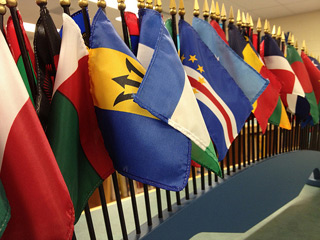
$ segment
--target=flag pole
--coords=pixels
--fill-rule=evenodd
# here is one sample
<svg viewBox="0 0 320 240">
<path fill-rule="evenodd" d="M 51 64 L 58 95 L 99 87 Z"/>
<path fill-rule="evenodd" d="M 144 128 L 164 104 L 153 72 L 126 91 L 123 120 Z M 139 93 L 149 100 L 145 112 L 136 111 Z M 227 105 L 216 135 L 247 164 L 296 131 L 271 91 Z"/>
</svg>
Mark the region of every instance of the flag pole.
<svg viewBox="0 0 320 240">
<path fill-rule="evenodd" d="M 280 49 L 281 43 L 281 26 L 279 26 L 277 31 L 276 38 L 277 43 Z"/>
<path fill-rule="evenodd" d="M 176 19 L 176 13 L 177 13 L 176 9 L 176 5 L 175 0 L 171 0 L 169 5 L 171 18 L 172 20 L 171 24 L 172 30 L 172 35 L 173 41 L 175 45 L 177 52 L 178 50 L 177 36 Z M 155 9 L 157 11 L 160 13 L 162 12 L 162 5 L 161 0 L 156 0 L 156 4 Z M 180 192 L 177 191 L 176 193 L 176 197 L 177 205 L 181 205 Z"/>
<path fill-rule="evenodd" d="M 260 17 L 259 16 L 257 23 L 257 28 L 256 26 L 257 30 L 257 51 L 260 55 L 260 51 L 261 35 L 261 31 L 262 29 Z"/>
<path fill-rule="evenodd" d="M 124 41 L 127 46 L 131 49 L 130 44 L 128 30 L 125 19 L 124 13 L 125 7 L 126 9 L 126 5 L 124 1 L 125 0 L 118 0 L 118 10 L 120 11 L 122 27 Z"/>
<path fill-rule="evenodd" d="M 29 56 L 27 50 L 22 31 L 20 26 L 20 22 L 17 13 L 17 8 L 16 10 L 17 5 L 17 1 L 15 0 L 8 0 L 7 2 L 7 6 L 9 7 L 13 22 L 16 33 L 17 38 L 22 57 L 26 72 L 32 95 L 32 96 L 35 102 L 36 98 L 36 87 L 33 70 L 31 65 Z M 46 4 L 46 0 L 41 1 L 37 0 L 37 4 Z"/>
<path fill-rule="evenodd" d="M 215 5 L 214 0 L 212 0 L 210 11 L 210 18 L 211 20 L 215 20 L 216 16 Z"/>
<path fill-rule="evenodd" d="M 248 12 L 247 11 L 246 18 L 246 33 L 247 37 L 251 38 L 250 37 L 250 16 Z"/>
<path fill-rule="evenodd" d="M 5 8 L 6 1 L 4 1 L 0 3 L 0 27 L 1 31 L 3 34 L 3 36 L 5 36 L 4 32 L 3 23 L 3 18 L 6 12 L 6 6 Z"/>
<path fill-rule="evenodd" d="M 178 13 L 180 17 L 181 20 L 184 20 L 185 11 L 184 4 L 183 0 L 180 0 L 179 5 L 179 9 Z M 185 196 L 186 200 L 189 200 L 189 192 L 188 181 L 185 188 Z M 211 172 L 210 174 L 210 180 L 211 178 Z M 210 184 L 210 181 L 209 182 Z"/>
<path fill-rule="evenodd" d="M 244 35 L 247 35 L 246 30 L 246 24 L 247 26 L 246 21 L 246 17 L 244 12 L 243 11 L 241 17 L 242 21 L 241 19 L 241 25 L 242 33 L 244 33 Z"/>
<path fill-rule="evenodd" d="M 226 11 L 224 3 L 222 3 L 221 12 L 221 13 L 222 28 L 224 32 L 226 35 L 226 22 L 227 18 L 226 15 Z"/>
<path fill-rule="evenodd" d="M 209 17 L 209 8 L 207 0 L 204 0 L 203 9 L 203 17 L 205 21 L 208 21 Z"/>
<path fill-rule="evenodd" d="M 64 11 L 64 13 L 65 13 L 70 16 L 70 12 L 69 8 L 71 4 L 70 0 L 60 0 L 60 4 Z"/>
<path fill-rule="evenodd" d="M 85 44 L 88 48 L 89 47 L 90 31 L 90 22 L 89 17 L 87 13 L 88 1 L 86 0 L 79 0 L 78 2 L 79 6 L 82 10 L 83 19 L 84 21 L 85 31 L 84 38 Z"/>
<path fill-rule="evenodd" d="M 250 39 L 252 43 L 253 40 L 253 33 L 254 25 L 253 20 L 251 14 L 250 17 L 250 29 L 249 34 L 250 32 Z"/>
<path fill-rule="evenodd" d="M 149 192 L 148 185 L 144 183 L 143 186 L 144 198 L 146 206 L 146 210 L 148 226 L 152 226 L 152 220 L 150 204 Z M 145 8 L 146 4 L 145 6 L 144 0 L 138 0 L 138 4 L 137 5 L 139 10 Z M 158 191 L 157 193 L 157 203 L 158 201 Z"/>
<path fill-rule="evenodd" d="M 271 31 L 272 37 L 272 38 L 276 40 L 277 35 L 276 34 L 276 27 L 277 26 L 273 25 L 272 32 Z"/>
<path fill-rule="evenodd" d="M 239 9 L 238 8 L 237 15 L 236 23 L 237 25 L 240 32 L 241 30 L 242 22 L 241 13 Z"/>
<path fill-rule="evenodd" d="M 220 11 L 218 2 L 216 0 L 215 12 L 216 16 L 215 19 L 217 23 L 219 23 L 221 15 L 220 17 Z"/>
</svg>

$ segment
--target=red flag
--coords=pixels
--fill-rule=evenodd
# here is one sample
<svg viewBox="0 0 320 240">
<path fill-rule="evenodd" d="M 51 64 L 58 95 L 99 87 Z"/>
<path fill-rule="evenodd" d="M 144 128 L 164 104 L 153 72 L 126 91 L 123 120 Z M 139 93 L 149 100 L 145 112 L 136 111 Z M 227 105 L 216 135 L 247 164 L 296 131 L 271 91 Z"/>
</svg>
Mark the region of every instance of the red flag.
<svg viewBox="0 0 320 240">
<path fill-rule="evenodd" d="M 31 239 L 35 240 L 52 239 L 71 239 L 73 234 L 74 211 L 69 193 L 51 149 L 23 83 L 21 77 L 5 41 L 2 34 L 0 34 L 1 62 L 7 63 L 0 65 L 1 78 L 0 79 L 0 110 L 2 118 L 0 130 L 0 162 L 2 161 L 1 177 L 11 209 L 11 218 L 5 231 L 1 239 Z"/>
<path fill-rule="evenodd" d="M 210 23 L 211 25 L 216 31 L 223 41 L 228 45 L 229 45 L 228 40 L 227 42 L 226 36 L 224 32 L 220 26 L 215 20 L 211 20 Z"/>
</svg>

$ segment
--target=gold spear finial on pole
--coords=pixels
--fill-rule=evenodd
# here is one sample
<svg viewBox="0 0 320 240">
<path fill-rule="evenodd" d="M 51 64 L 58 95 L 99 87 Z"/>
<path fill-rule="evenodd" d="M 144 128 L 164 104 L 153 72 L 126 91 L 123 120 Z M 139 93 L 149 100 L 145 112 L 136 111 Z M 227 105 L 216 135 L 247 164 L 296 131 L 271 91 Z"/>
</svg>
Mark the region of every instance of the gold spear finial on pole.
<svg viewBox="0 0 320 240">
<path fill-rule="evenodd" d="M 220 10 L 218 2 L 216 0 L 216 7 L 215 5 L 216 15 L 216 21 L 219 22 L 221 14 L 220 16 Z"/>
<path fill-rule="evenodd" d="M 242 23 L 241 17 L 241 13 L 239 9 L 238 9 L 237 13 L 237 17 L 236 22 L 238 27 L 241 27 Z"/>
<path fill-rule="evenodd" d="M 268 21 L 268 32 L 270 35 L 271 32 L 270 21 Z"/>
<path fill-rule="evenodd" d="M 138 0 L 137 6 L 140 10 L 141 9 L 145 8 L 145 0 Z"/>
<path fill-rule="evenodd" d="M 268 24 L 268 20 L 266 18 L 264 26 L 264 32 L 265 34 L 269 34 Z"/>
<path fill-rule="evenodd" d="M 250 26 L 253 30 L 254 25 L 253 20 L 251 14 L 250 16 Z"/>
<path fill-rule="evenodd" d="M 285 43 L 283 42 L 285 42 L 285 38 L 284 31 L 282 31 L 281 36 L 281 42 Z"/>
<path fill-rule="evenodd" d="M 146 8 L 149 9 L 153 9 L 153 1 L 151 0 L 146 0 Z"/>
<path fill-rule="evenodd" d="M 126 5 L 124 1 L 125 0 L 117 0 L 118 2 L 118 10 L 120 11 L 124 11 L 126 7 Z"/>
<path fill-rule="evenodd" d="M 298 41 L 296 39 L 295 44 L 295 49 L 298 50 Z"/>
<path fill-rule="evenodd" d="M 261 32 L 262 30 L 262 26 L 260 17 L 259 16 L 257 23 L 257 32 Z"/>
<path fill-rule="evenodd" d="M 234 23 L 234 15 L 232 6 L 231 5 L 229 12 L 229 23 Z"/>
<path fill-rule="evenodd" d="M 242 27 L 246 27 L 246 17 L 244 12 L 242 12 Z"/>
<path fill-rule="evenodd" d="M 277 26 L 273 25 L 272 32 L 272 38 L 276 38 L 276 27 Z"/>
<path fill-rule="evenodd" d="M 221 19 L 222 21 L 226 21 L 227 17 L 226 16 L 226 11 L 224 3 L 222 3 L 221 12 Z"/>
<path fill-rule="evenodd" d="M 194 8 L 193 15 L 196 17 L 198 17 L 200 13 L 199 9 L 199 5 L 198 0 L 195 0 L 194 3 Z"/>
<path fill-rule="evenodd" d="M 305 51 L 306 47 L 306 44 L 304 39 L 302 43 L 301 51 Z"/>
<path fill-rule="evenodd" d="M 246 18 L 246 27 L 250 27 L 250 16 L 248 12 L 247 11 Z"/>
<path fill-rule="evenodd" d="M 289 45 L 292 45 L 292 36 L 291 32 L 289 32 L 288 41 L 287 41 Z"/>
<path fill-rule="evenodd" d="M 60 4 L 62 7 L 65 6 L 70 7 L 71 3 L 71 1 L 69 0 L 60 0 Z"/>
<path fill-rule="evenodd" d="M 293 47 L 295 43 L 295 39 L 293 34 L 292 33 L 291 44 Z"/>
<path fill-rule="evenodd" d="M 276 38 L 277 39 L 281 39 L 281 26 L 279 26 L 277 31 Z"/>
<path fill-rule="evenodd" d="M 179 9 L 178 14 L 181 16 L 179 17 L 183 17 L 185 15 L 185 11 L 184 4 L 183 0 L 180 0 L 179 5 Z"/>
<path fill-rule="evenodd" d="M 170 6 L 169 4 L 170 10 L 170 15 L 176 15 L 177 11 L 176 10 L 176 5 L 175 0 L 170 0 Z"/>
<path fill-rule="evenodd" d="M 208 19 L 209 15 L 209 8 L 207 0 L 204 1 L 203 10 L 203 15 L 204 19 Z"/>
<path fill-rule="evenodd" d="M 213 20 L 215 20 L 216 16 L 215 5 L 214 0 L 212 0 L 210 11 L 210 18 Z"/>
<path fill-rule="evenodd" d="M 161 0 L 156 0 L 155 10 L 159 12 L 160 14 L 162 11 L 162 4 Z"/>
</svg>

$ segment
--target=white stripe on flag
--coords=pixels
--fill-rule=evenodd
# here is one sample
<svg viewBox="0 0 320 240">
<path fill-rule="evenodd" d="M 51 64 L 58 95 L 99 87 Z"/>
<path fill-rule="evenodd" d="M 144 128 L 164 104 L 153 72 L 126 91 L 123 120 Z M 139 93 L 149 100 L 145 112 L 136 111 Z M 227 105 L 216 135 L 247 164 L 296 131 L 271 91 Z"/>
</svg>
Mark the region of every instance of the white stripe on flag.
<svg viewBox="0 0 320 240">
<path fill-rule="evenodd" d="M 77 70 L 78 66 L 78 61 L 75 61 L 75 59 L 79 60 L 84 56 L 88 55 L 88 51 L 84 43 L 80 29 L 71 17 L 64 13 L 63 14 L 63 33 L 61 45 L 66 47 L 60 49 L 59 60 L 57 69 L 57 73 L 53 91 L 53 95 L 60 85 L 66 80 Z M 75 45 L 74 43 L 78 43 Z M 63 70 L 59 69 L 62 68 Z"/>
</svg>

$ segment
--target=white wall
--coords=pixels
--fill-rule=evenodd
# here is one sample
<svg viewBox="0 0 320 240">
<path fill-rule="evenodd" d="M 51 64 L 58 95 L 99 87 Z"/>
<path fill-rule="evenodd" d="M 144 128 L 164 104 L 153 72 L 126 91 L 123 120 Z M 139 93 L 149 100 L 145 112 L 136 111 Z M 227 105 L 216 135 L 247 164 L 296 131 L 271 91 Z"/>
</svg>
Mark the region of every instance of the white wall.
<svg viewBox="0 0 320 240">
<path fill-rule="evenodd" d="M 271 27 L 271 29 L 274 23 L 278 29 L 279 25 L 284 32 L 290 31 L 293 33 L 294 37 L 298 42 L 299 52 L 302 45 L 302 41 L 305 40 L 307 48 L 309 54 L 313 54 L 316 57 L 320 56 L 320 11 L 311 12 L 292 16 L 283 17 L 279 18 L 269 19 Z"/>
</svg>

